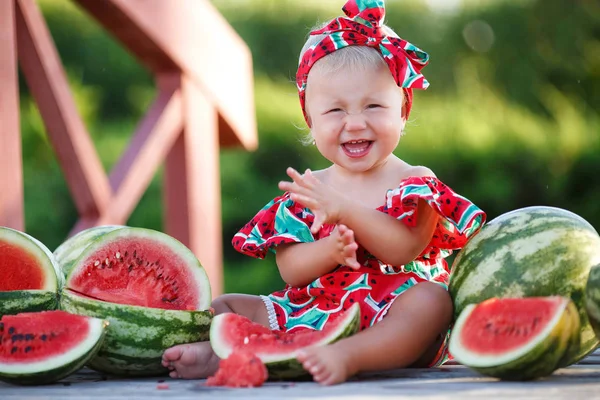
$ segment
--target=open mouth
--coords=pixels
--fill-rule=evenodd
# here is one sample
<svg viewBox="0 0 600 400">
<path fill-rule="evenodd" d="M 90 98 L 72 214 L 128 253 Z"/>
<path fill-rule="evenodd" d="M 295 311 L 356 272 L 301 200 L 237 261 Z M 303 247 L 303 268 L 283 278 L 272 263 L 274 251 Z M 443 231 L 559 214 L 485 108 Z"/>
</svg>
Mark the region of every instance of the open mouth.
<svg viewBox="0 0 600 400">
<path fill-rule="evenodd" d="M 368 154 L 373 143 L 373 141 L 365 140 L 352 140 L 354 141 L 349 141 L 342 144 L 341 146 L 345 154 L 349 157 L 353 158 L 357 158 L 362 157 Z"/>
</svg>

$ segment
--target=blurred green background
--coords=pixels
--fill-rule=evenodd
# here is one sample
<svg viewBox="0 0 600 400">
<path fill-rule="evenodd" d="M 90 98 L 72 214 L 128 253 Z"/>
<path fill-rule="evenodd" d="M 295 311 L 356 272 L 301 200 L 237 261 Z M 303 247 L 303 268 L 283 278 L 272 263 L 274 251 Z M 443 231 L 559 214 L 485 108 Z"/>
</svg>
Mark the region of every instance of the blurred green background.
<svg viewBox="0 0 600 400">
<path fill-rule="evenodd" d="M 431 63 L 422 71 L 432 84 L 427 91 L 415 91 L 415 103 L 406 134 L 402 139 L 396 153 L 410 163 L 425 165 L 433 169 L 439 178 L 486 210 L 489 219 L 510 210 L 531 205 L 550 205 L 572 210 L 600 228 L 600 147 L 600 2 L 591 0 L 387 0 L 387 23 L 400 35 L 431 54 Z M 311 26 L 339 15 L 343 0 L 216 0 L 212 1 L 248 45 L 253 53 L 256 107 L 260 148 L 251 154 L 238 149 L 221 151 L 223 232 L 226 292 L 265 293 L 282 287 L 273 256 L 258 261 L 235 252 L 230 245 L 232 235 L 278 192 L 277 182 L 285 177 L 286 166 L 314 169 L 328 165 L 314 148 L 300 145 L 303 122 L 293 81 L 299 51 Z M 89 16 L 68 0 L 38 0 L 65 66 L 78 105 L 107 171 L 114 165 L 155 93 L 152 76 Z M 26 230 L 55 250 L 76 221 L 77 214 L 35 104 L 21 81 L 21 116 L 24 166 Z M 160 170 L 127 224 L 162 230 L 161 174 Z"/>
</svg>

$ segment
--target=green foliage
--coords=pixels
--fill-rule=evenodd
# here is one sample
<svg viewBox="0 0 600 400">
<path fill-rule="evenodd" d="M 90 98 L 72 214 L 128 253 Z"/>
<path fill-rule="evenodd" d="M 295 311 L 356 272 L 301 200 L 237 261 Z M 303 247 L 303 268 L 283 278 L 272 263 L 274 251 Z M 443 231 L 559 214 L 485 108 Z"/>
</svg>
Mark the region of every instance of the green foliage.
<svg viewBox="0 0 600 400">
<path fill-rule="evenodd" d="M 600 188 L 593 177 L 600 164 L 600 5 L 590 0 L 465 1 L 469 6 L 455 13 L 432 13 L 421 1 L 388 0 L 387 22 L 399 34 L 431 54 L 431 63 L 423 71 L 432 84 L 426 92 L 415 92 L 415 104 L 406 136 L 402 138 L 396 153 L 408 162 L 430 166 L 444 182 L 486 210 L 490 219 L 509 210 L 534 204 L 558 206 L 576 212 L 600 228 Z M 260 145 L 256 152 L 248 153 L 238 149 L 224 150 L 221 155 L 223 235 L 227 290 L 261 294 L 282 287 L 273 257 L 258 261 L 235 252 L 230 245 L 232 235 L 278 192 L 277 181 L 286 178 L 285 167 L 320 169 L 328 164 L 313 147 L 300 144 L 304 125 L 293 81 L 299 52 L 310 27 L 337 15 L 343 1 L 306 1 L 278 0 L 212 1 L 252 49 L 255 75 L 255 98 Z M 115 165 L 155 92 L 150 74 L 99 25 L 70 2 L 62 0 L 39 0 L 66 68 L 77 103 L 107 171 Z M 40 117 L 23 84 L 21 106 L 27 230 L 54 249 L 74 225 L 77 214 Z M 127 223 L 162 230 L 162 170 L 158 172 Z"/>
</svg>

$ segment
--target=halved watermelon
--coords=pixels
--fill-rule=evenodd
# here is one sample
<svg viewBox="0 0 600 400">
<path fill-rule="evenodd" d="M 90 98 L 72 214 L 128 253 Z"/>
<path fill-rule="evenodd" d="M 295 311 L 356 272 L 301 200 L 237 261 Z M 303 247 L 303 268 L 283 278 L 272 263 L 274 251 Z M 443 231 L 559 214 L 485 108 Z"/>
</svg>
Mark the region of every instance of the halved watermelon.
<svg viewBox="0 0 600 400">
<path fill-rule="evenodd" d="M 23 313 L 15 315 L 4 315 L 0 321 L 0 380 L 15 384 L 26 385 L 46 384 L 60 380 L 82 367 L 98 350 L 102 344 L 106 333 L 108 322 L 100 319 L 71 314 L 63 311 L 45 311 L 34 313 Z"/>
<path fill-rule="evenodd" d="M 338 317 L 326 324 L 322 331 L 306 330 L 290 333 L 274 331 L 254 322 L 243 316 L 231 313 L 218 314 L 214 317 L 210 330 L 210 341 L 214 352 L 222 359 L 226 359 L 235 351 L 244 351 L 254 354 L 266 365 L 271 379 L 288 379 L 304 377 L 309 375 L 296 359 L 299 350 L 308 347 L 321 346 L 333 343 L 343 338 L 350 336 L 358 331 L 360 322 L 360 312 L 359 305 L 355 304 Z"/>
<path fill-rule="evenodd" d="M 449 350 L 457 361 L 485 375 L 508 380 L 529 380 L 547 376 L 557 369 L 564 365 L 564 360 L 577 350 L 580 338 L 580 323 L 578 311 L 574 304 L 569 298 L 557 296 L 547 297 L 513 298 L 492 298 L 481 303 L 467 305 L 457 320 L 450 337 Z"/>
<path fill-rule="evenodd" d="M 90 361 L 89 366 L 100 371 L 113 374 L 143 376 L 161 375 L 168 372 L 160 363 L 162 352 L 175 344 L 207 340 L 212 313 L 208 311 L 211 300 L 210 285 L 205 271 L 193 253 L 179 241 L 163 233 L 143 228 L 121 227 L 91 237 L 89 244 L 79 243 L 84 247 L 79 256 L 72 264 L 62 296 L 61 307 L 70 312 L 107 319 L 112 324 L 105 344 L 96 357 Z"/>
<path fill-rule="evenodd" d="M 30 311 L 54 310 L 58 304 L 57 294 L 64 281 L 58 265 L 49 249 L 41 242 L 28 234 L 6 227 L 0 227 L 0 316 Z"/>
</svg>

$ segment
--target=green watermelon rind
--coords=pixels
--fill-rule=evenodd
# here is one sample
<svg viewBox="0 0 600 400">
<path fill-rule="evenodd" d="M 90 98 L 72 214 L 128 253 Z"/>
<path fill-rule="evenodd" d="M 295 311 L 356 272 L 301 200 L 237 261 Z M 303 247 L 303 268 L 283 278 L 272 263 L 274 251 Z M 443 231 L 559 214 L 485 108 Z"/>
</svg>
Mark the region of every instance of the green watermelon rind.
<svg viewBox="0 0 600 400">
<path fill-rule="evenodd" d="M 565 361 L 567 365 L 575 363 L 594 351 L 600 342 L 594 333 L 589 321 L 584 302 L 584 292 L 590 267 L 600 262 L 600 237 L 594 228 L 584 219 L 569 211 L 553 207 L 533 206 L 505 213 L 489 222 L 467 244 L 457 255 L 452 265 L 449 286 L 449 292 L 453 298 L 455 319 L 468 304 L 476 304 L 493 297 L 527 297 L 560 295 L 570 297 L 577 307 L 581 323 L 581 342 L 578 350 L 573 358 Z M 520 262 L 527 264 L 527 269 L 517 276 L 509 275 L 510 268 L 515 262 L 515 254 L 526 245 L 541 243 L 549 244 L 555 251 L 551 256 L 530 251 Z M 513 241 L 507 234 L 519 239 Z M 552 277 L 548 275 L 549 270 L 553 272 Z M 555 261 L 548 264 L 547 259 Z"/>
<path fill-rule="evenodd" d="M 25 312 L 36 312 L 40 311 L 53 310 L 57 309 L 59 304 L 58 293 L 45 290 L 21 290 L 15 291 L 0 292 L 0 317 L 3 315 L 12 315 Z"/>
<path fill-rule="evenodd" d="M 46 286 L 38 289 L 57 292 L 64 286 L 64 279 L 59 266 L 50 250 L 40 241 L 27 233 L 6 227 L 0 227 L 0 238 L 27 251 L 36 258 L 44 273 L 46 281 Z"/>
<path fill-rule="evenodd" d="M 585 308 L 591 325 L 596 335 L 596 337 L 600 339 L 600 263 L 592 267 L 586 284 L 585 293 Z"/>
<path fill-rule="evenodd" d="M 477 305 L 473 304 L 466 306 L 455 324 L 449 341 L 449 351 L 458 362 L 484 375 L 504 380 L 519 381 L 533 380 L 551 375 L 555 370 L 561 367 L 561 362 L 572 343 L 573 331 L 578 326 L 572 316 L 577 314 L 574 304 L 570 300 L 566 300 L 548 324 L 546 328 L 535 337 L 531 337 L 528 343 L 516 351 L 492 357 L 479 356 L 463 347 L 460 334 L 467 319 Z"/>
<path fill-rule="evenodd" d="M 123 228 L 126 226 L 118 225 L 103 225 L 86 229 L 69 238 L 56 248 L 53 253 L 54 257 L 60 268 L 64 277 L 66 277 L 72 269 L 78 258 L 88 245 L 105 234 L 114 230 Z"/>
<path fill-rule="evenodd" d="M 0 362 L 0 380 L 11 384 L 27 386 L 36 385 L 42 385 L 57 382 L 67 377 L 80 369 L 91 359 L 96 355 L 102 346 L 107 335 L 108 322 L 104 320 L 96 318 L 89 318 L 90 333 L 84 342 L 72 350 L 71 354 L 61 355 L 62 359 L 58 357 L 33 364 L 23 365 L 19 370 L 13 365 L 4 365 Z M 57 366 L 52 365 L 53 362 L 63 362 Z M 65 356 L 70 359 L 64 361 Z"/>
<path fill-rule="evenodd" d="M 176 239 L 164 233 L 150 229 L 134 227 L 124 227 L 109 231 L 92 240 L 79 255 L 73 265 L 66 278 L 66 288 L 70 288 L 69 283 L 73 276 L 75 276 L 79 268 L 84 267 L 87 259 L 92 254 L 106 245 L 123 239 L 136 238 L 144 240 L 154 240 L 159 242 L 168 247 L 181 258 L 192 274 L 199 292 L 200 296 L 195 307 L 198 310 L 208 310 L 212 301 L 211 287 L 208 275 L 198 259 L 192 251 L 182 243 Z"/>
<path fill-rule="evenodd" d="M 161 365 L 161 358 L 164 350 L 178 344 L 205 341 L 209 340 L 209 332 L 212 316 L 210 311 L 193 311 L 171 310 L 124 305 L 100 301 L 78 295 L 68 290 L 63 290 L 61 298 L 61 308 L 68 312 L 105 319 L 109 321 L 110 327 L 103 345 L 95 357 L 90 360 L 87 365 L 91 368 L 104 373 L 123 376 L 157 376 L 164 375 L 169 371 Z"/>
<path fill-rule="evenodd" d="M 267 368 L 270 380 L 301 379 L 309 379 L 310 375 L 296 359 L 299 349 L 290 352 L 277 355 L 256 353 L 256 356 L 260 358 Z M 357 303 L 347 310 L 343 316 L 344 320 L 340 322 L 338 327 L 320 340 L 310 346 L 321 346 L 331 344 L 357 333 L 360 327 L 360 309 Z M 228 329 L 225 320 L 226 314 L 219 314 L 214 317 L 210 330 L 210 340 L 213 351 L 222 359 L 226 358 L 232 353 L 233 349 L 230 345 L 222 340 L 221 330 Z"/>
</svg>

